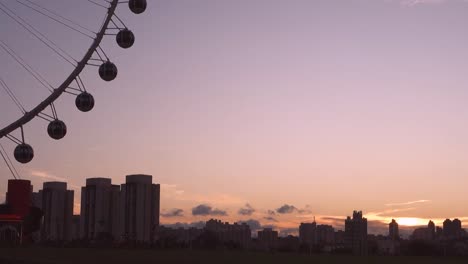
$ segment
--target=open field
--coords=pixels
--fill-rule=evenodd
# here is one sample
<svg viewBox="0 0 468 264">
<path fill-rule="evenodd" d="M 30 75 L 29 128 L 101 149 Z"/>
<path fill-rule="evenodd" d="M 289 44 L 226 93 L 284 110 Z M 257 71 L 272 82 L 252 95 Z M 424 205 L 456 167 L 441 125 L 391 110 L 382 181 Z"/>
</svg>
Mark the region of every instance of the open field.
<svg viewBox="0 0 468 264">
<path fill-rule="evenodd" d="M 286 264 L 304 263 L 331 264 L 354 263 L 365 264 L 369 263 L 388 264 L 392 263 L 399 264 L 412 264 L 416 263 L 435 264 L 468 263 L 468 258 L 442 258 L 420 257 L 357 257 L 335 256 L 313 256 L 290 254 L 272 254 L 245 252 L 199 251 L 179 250 L 132 250 L 110 249 L 68 249 L 46 248 L 0 248 L 0 264 L 6 264 L 27 263 L 36 264 L 83 263 L 87 264 L 102 263 L 110 264 L 119 263 L 131 264 L 148 263 L 201 263 L 205 264 L 216 263 L 239 263 L 244 264 L 253 263 Z"/>
</svg>

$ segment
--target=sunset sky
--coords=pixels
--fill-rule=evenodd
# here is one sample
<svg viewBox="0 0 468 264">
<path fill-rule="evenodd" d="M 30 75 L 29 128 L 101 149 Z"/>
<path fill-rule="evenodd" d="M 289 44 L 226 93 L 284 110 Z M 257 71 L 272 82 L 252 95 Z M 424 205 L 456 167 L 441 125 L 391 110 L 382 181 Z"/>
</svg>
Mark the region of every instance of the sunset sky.
<svg viewBox="0 0 468 264">
<path fill-rule="evenodd" d="M 75 212 L 79 212 L 80 188 L 88 177 L 111 177 L 115 184 L 123 183 L 127 174 L 141 173 L 153 175 L 153 182 L 161 184 L 161 222 L 167 224 L 179 222 L 190 223 L 216 218 L 227 221 L 256 220 L 263 226 L 272 226 L 287 232 L 316 217 L 318 223 L 330 223 L 340 228 L 353 210 L 362 210 L 376 232 L 386 232 L 384 224 L 395 218 L 402 225 L 414 226 L 426 224 L 432 218 L 438 226 L 446 218 L 459 218 L 468 226 L 468 1 L 458 0 L 151 0 L 145 14 L 135 16 L 123 4 L 117 11 L 136 36 L 136 44 L 128 50 L 119 49 L 111 35 L 102 45 L 120 70 L 117 79 L 109 83 L 99 80 L 96 67 L 88 67 L 82 75 L 87 88 L 96 98 L 96 106 L 91 113 L 81 113 L 74 107 L 74 96 L 66 95 L 57 102 L 59 117 L 67 123 L 69 132 L 63 140 L 56 142 L 47 136 L 45 120 L 35 120 L 26 127 L 26 139 L 35 149 L 35 159 L 28 165 L 16 165 L 22 177 L 33 182 L 35 191 L 41 188 L 42 182 L 53 180 L 67 181 L 70 188 L 75 190 Z M 73 69 L 0 11 L 0 38 L 16 51 L 54 85 L 58 86 Z M 77 59 L 81 58 L 89 46 L 90 40 L 12 1 L 2 1 Z M 1 49 L 0 74 L 29 110 L 46 97 L 47 91 L 42 87 Z M 98 30 L 106 11 L 86 1 L 43 0 L 38 2 L 87 27 Z M 20 112 L 0 89 L 0 128 L 19 117 Z M 10 173 L 1 162 L 0 200 L 3 200 Z M 12 153 L 15 145 L 2 138 L 1 143 Z"/>
</svg>

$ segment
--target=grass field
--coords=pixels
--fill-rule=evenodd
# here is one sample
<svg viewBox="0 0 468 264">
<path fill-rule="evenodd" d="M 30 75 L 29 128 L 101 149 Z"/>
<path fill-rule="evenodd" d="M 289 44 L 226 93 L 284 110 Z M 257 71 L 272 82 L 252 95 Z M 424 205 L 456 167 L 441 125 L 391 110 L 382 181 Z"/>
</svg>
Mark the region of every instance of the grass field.
<svg viewBox="0 0 468 264">
<path fill-rule="evenodd" d="M 186 263 L 215 264 L 235 263 L 246 264 L 251 263 L 260 264 L 264 263 L 279 264 L 312 263 L 351 264 L 355 263 L 364 264 L 370 263 L 387 264 L 391 263 L 400 264 L 412 264 L 416 263 L 435 264 L 468 263 L 468 258 L 442 258 L 420 257 L 357 257 L 335 256 L 313 256 L 290 254 L 272 254 L 245 252 L 239 252 L 172 250 L 158 251 L 160 250 L 131 250 L 109 249 L 67 249 L 45 248 L 0 248 L 0 264 L 18 264 L 29 263 L 34 264 L 83 263 L 87 264 L 102 263 L 106 264 L 123 263 L 127 264 L 152 263 Z"/>
</svg>

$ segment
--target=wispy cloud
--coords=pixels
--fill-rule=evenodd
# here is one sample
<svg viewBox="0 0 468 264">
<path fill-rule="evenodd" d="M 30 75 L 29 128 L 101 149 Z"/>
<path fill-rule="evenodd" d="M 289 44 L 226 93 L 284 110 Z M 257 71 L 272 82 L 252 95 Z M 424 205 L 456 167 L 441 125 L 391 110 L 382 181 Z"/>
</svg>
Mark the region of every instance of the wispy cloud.
<svg viewBox="0 0 468 264">
<path fill-rule="evenodd" d="M 30 173 L 31 176 L 34 177 L 40 178 L 47 181 L 48 180 L 56 181 L 67 182 L 68 186 L 71 188 L 79 190 L 81 187 L 77 185 L 70 183 L 68 179 L 62 177 L 56 176 L 47 172 L 38 170 L 31 170 Z"/>
<path fill-rule="evenodd" d="M 386 206 L 403 206 L 417 204 L 423 203 L 427 203 L 431 202 L 431 200 L 427 200 L 421 199 L 423 200 L 418 200 L 406 202 L 396 203 L 388 203 L 384 205 Z"/>
<path fill-rule="evenodd" d="M 385 0 L 385 1 L 398 3 L 403 6 L 408 7 L 413 7 L 423 5 L 435 5 L 447 3 L 467 3 L 468 1 L 468 0 Z"/>
<path fill-rule="evenodd" d="M 424 4 L 438 4 L 446 2 L 448 0 L 400 0 L 400 3 L 405 6 L 414 6 Z"/>
<path fill-rule="evenodd" d="M 31 172 L 30 170 L 30 175 L 36 177 L 38 177 L 44 179 L 51 180 L 62 181 L 66 182 L 67 180 L 67 179 L 53 175 L 43 171 L 33 170 Z"/>
</svg>

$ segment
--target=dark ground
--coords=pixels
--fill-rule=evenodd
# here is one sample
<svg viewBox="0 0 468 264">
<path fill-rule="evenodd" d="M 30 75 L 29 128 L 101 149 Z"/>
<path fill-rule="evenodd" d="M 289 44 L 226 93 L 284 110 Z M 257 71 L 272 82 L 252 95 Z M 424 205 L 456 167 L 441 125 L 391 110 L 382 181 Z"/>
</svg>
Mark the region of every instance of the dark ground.
<svg viewBox="0 0 468 264">
<path fill-rule="evenodd" d="M 115 249 L 96 249 L 40 248 L 0 248 L 0 264 L 18 264 L 29 263 L 33 264 L 82 263 L 88 264 L 101 263 L 107 264 L 120 263 L 130 264 L 149 263 L 195 263 L 212 264 L 237 263 L 244 264 L 253 263 L 258 264 L 267 263 L 271 264 L 280 263 L 284 264 L 307 263 L 328 263 L 332 264 L 353 263 L 365 264 L 369 263 L 388 264 L 392 263 L 399 264 L 412 264 L 416 263 L 433 264 L 449 264 L 453 263 L 468 264 L 468 258 L 397 257 L 359 257 L 337 256 L 312 256 L 292 254 L 276 254 L 245 252 L 225 251 L 200 251 L 178 250 L 137 250 Z"/>
</svg>

